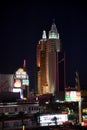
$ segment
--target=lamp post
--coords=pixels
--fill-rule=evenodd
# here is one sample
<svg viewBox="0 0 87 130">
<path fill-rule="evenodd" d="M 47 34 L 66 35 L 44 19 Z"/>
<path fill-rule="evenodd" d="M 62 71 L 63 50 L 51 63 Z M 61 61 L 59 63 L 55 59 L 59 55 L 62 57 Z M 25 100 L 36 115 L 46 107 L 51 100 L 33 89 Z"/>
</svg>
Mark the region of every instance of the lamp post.
<svg viewBox="0 0 87 130">
<path fill-rule="evenodd" d="M 78 103 L 79 109 L 79 122 L 81 125 L 82 120 L 82 116 L 81 105 L 81 99 Z"/>
</svg>

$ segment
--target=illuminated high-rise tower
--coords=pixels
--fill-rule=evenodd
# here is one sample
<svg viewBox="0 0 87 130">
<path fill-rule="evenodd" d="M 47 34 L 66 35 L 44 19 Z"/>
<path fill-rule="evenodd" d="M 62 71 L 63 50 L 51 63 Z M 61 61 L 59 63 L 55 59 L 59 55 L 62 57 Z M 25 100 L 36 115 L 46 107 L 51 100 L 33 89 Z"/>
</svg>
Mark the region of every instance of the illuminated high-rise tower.
<svg viewBox="0 0 87 130">
<path fill-rule="evenodd" d="M 37 69 L 38 67 L 37 76 L 37 80 L 38 94 L 43 94 L 50 93 L 54 94 L 60 91 L 64 91 L 65 85 L 65 57 L 63 52 L 62 52 L 60 39 L 59 38 L 59 34 L 56 27 L 55 23 L 53 23 L 50 32 L 49 30 L 49 35 L 47 39 L 46 33 L 47 32 L 43 31 L 42 39 L 39 42 L 37 46 L 37 58 L 36 56 L 37 62 Z"/>
<path fill-rule="evenodd" d="M 46 54 L 46 46 L 47 40 L 46 33 L 47 32 L 43 31 L 42 38 L 39 42 L 37 46 L 37 57 L 36 55 L 37 63 L 37 71 L 38 69 L 37 76 L 37 81 L 38 89 L 38 93 L 41 94 L 45 93 L 45 89 L 48 84 L 47 83 L 47 69 L 46 71 L 47 67 L 46 69 L 47 65 L 47 62 L 46 64 L 47 59 Z"/>
</svg>

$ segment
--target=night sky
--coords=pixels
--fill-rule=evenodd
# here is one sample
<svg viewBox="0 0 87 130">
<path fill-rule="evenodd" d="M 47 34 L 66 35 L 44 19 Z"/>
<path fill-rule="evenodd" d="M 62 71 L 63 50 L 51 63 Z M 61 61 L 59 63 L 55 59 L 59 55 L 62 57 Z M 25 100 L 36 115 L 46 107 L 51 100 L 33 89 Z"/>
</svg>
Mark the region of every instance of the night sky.
<svg viewBox="0 0 87 130">
<path fill-rule="evenodd" d="M 27 65 L 27 71 L 30 77 L 30 85 L 33 89 L 35 85 L 36 56 L 36 46 L 39 40 L 41 39 L 43 30 L 46 30 L 48 36 L 48 31 L 49 31 L 53 22 L 53 19 L 55 19 L 55 23 L 59 32 L 63 50 L 65 51 L 66 55 L 66 81 L 67 85 L 74 85 L 75 83 L 75 71 L 79 72 L 80 81 L 82 89 L 87 87 L 87 5 L 84 1 L 82 2 L 79 0 L 77 2 L 73 0 L 67 1 L 69 0 L 41 0 L 40 2 L 37 0 L 37 2 L 33 0 L 31 0 L 32 2 L 24 0 L 19 1 L 9 1 L 4 1 L 0 2 L 0 73 L 3 74 L 13 74 L 17 69 L 23 65 L 23 60 L 26 59 Z"/>
</svg>

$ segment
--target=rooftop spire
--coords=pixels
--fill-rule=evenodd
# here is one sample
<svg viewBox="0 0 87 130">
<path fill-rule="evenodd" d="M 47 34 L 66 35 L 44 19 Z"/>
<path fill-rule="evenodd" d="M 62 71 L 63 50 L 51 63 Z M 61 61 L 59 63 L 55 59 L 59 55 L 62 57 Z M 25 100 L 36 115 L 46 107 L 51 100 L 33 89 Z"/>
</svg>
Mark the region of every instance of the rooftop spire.
<svg viewBox="0 0 87 130">
<path fill-rule="evenodd" d="M 55 19 L 53 19 L 53 23 L 51 27 L 51 30 L 49 32 L 49 39 L 59 39 L 59 35 L 57 29 L 55 22 Z"/>
<path fill-rule="evenodd" d="M 55 23 L 53 22 L 52 26 L 51 27 L 51 32 L 53 32 L 57 33 L 57 28 Z"/>
<path fill-rule="evenodd" d="M 79 90 L 80 90 L 80 83 L 79 78 L 79 74 L 76 70 L 75 75 L 75 79 L 76 83 L 75 87 Z"/>
<path fill-rule="evenodd" d="M 26 69 L 26 60 L 24 58 L 23 67 L 25 71 Z"/>
<path fill-rule="evenodd" d="M 43 29 L 42 38 L 42 39 L 46 39 L 47 38 L 46 33 L 45 29 L 44 31 Z"/>
</svg>

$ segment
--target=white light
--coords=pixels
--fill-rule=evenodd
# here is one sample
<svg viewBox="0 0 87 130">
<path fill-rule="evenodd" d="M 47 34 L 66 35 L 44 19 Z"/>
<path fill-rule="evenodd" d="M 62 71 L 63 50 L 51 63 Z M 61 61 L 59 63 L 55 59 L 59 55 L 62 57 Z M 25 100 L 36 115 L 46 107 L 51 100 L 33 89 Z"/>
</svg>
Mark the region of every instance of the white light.
<svg viewBox="0 0 87 130">
<path fill-rule="evenodd" d="M 55 121 L 54 119 L 56 116 L 58 126 L 59 124 L 63 124 L 63 123 L 68 121 L 68 115 L 66 114 L 55 114 L 53 115 L 46 115 L 40 116 L 40 125 L 43 126 L 51 125 L 55 125 Z"/>
<path fill-rule="evenodd" d="M 13 88 L 13 92 L 21 92 L 21 89 L 19 88 Z"/>
<path fill-rule="evenodd" d="M 49 104 L 48 100 L 46 103 L 45 101 L 45 104 Z"/>
<path fill-rule="evenodd" d="M 56 100 L 56 102 L 59 102 L 59 100 Z"/>
</svg>

